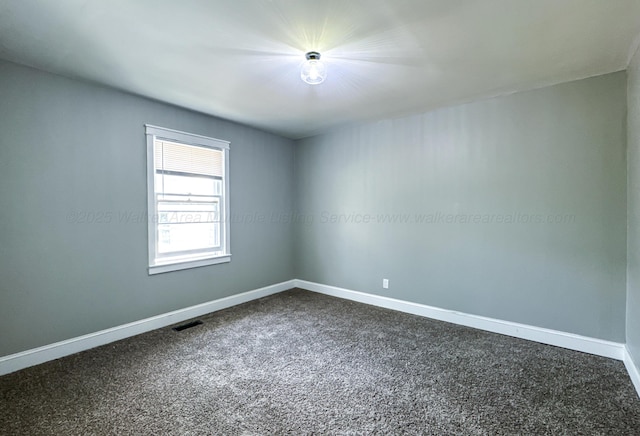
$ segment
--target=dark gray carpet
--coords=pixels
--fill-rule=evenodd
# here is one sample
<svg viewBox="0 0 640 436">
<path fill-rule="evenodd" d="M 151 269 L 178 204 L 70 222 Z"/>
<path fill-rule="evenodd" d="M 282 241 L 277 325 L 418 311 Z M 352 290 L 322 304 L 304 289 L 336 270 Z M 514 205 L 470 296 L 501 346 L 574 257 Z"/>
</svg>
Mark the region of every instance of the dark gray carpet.
<svg viewBox="0 0 640 436">
<path fill-rule="evenodd" d="M 462 327 L 299 290 L 293 290 L 202 317 L 205 324 L 180 332 L 165 328 L 5 376 L 0 377 L 0 435 L 89 434 L 199 434 L 244 435 L 291 434 L 438 434 L 492 435 L 507 434 L 603 434 L 640 435 L 640 401 L 621 362 Z"/>
</svg>

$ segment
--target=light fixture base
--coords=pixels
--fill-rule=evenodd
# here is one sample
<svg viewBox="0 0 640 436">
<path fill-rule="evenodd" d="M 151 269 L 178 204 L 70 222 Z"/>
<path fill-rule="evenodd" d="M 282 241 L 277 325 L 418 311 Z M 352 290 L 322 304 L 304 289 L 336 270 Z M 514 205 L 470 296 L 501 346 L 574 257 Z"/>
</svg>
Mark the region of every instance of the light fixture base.
<svg viewBox="0 0 640 436">
<path fill-rule="evenodd" d="M 316 85 L 321 83 L 325 80 L 326 74 L 326 67 L 320 59 L 320 53 L 315 51 L 306 52 L 306 60 L 302 66 L 301 71 L 301 77 L 304 82 L 311 85 Z"/>
<path fill-rule="evenodd" d="M 309 51 L 311 52 L 307 52 L 306 55 L 305 54 L 307 60 L 319 60 L 321 55 L 320 54 L 319 52 L 313 51 Z"/>
</svg>

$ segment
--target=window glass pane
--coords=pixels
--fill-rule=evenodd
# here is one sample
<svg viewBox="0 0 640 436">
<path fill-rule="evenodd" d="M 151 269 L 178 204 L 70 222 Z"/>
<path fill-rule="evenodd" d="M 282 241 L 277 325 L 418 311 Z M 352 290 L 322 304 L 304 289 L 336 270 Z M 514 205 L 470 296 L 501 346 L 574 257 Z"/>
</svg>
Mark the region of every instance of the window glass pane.
<svg viewBox="0 0 640 436">
<path fill-rule="evenodd" d="M 158 212 L 158 223 L 187 223 L 210 222 L 220 222 L 220 211 L 219 202 L 217 199 L 209 202 L 185 202 L 181 201 L 171 202 L 160 201 L 157 208 Z"/>
<path fill-rule="evenodd" d="M 221 193 L 221 180 L 212 178 L 193 176 L 167 175 L 156 174 L 156 183 L 157 185 L 156 192 L 202 195 L 220 195 Z M 216 192 L 217 188 L 220 192 Z"/>
<path fill-rule="evenodd" d="M 165 254 L 193 250 L 212 249 L 216 249 L 220 247 L 220 225 L 217 223 L 186 223 L 181 224 L 158 224 L 158 253 Z"/>
<path fill-rule="evenodd" d="M 191 260 L 198 262 L 198 266 L 202 265 L 201 260 L 218 259 L 222 262 L 228 262 L 228 240 L 227 225 L 223 222 L 222 211 L 226 211 L 226 167 L 228 156 L 228 142 L 154 126 L 147 126 L 149 166 L 149 211 L 156 213 L 149 221 L 149 256 L 150 274 L 175 270 L 164 268 L 168 265 L 189 264 Z"/>
</svg>

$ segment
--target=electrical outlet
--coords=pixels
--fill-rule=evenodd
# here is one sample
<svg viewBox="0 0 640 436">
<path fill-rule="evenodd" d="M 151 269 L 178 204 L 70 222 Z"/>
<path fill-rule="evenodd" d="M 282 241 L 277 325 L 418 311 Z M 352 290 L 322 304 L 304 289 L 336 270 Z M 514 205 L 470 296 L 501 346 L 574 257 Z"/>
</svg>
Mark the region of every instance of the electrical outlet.
<svg viewBox="0 0 640 436">
<path fill-rule="evenodd" d="M 384 289 L 388 289 L 389 287 L 389 280 L 387 279 L 383 279 L 383 283 L 382 286 Z"/>
</svg>

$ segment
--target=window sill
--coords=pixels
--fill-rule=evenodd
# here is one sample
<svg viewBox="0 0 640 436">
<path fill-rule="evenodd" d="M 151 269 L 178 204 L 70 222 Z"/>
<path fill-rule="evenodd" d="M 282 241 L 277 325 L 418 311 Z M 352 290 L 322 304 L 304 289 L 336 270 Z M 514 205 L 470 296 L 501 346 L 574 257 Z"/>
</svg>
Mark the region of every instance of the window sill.
<svg viewBox="0 0 640 436">
<path fill-rule="evenodd" d="M 161 264 L 149 266 L 148 271 L 148 275 L 153 275 L 168 272 L 200 267 L 223 263 L 228 263 L 231 259 L 231 254 L 207 258 L 190 260 Z"/>
</svg>

